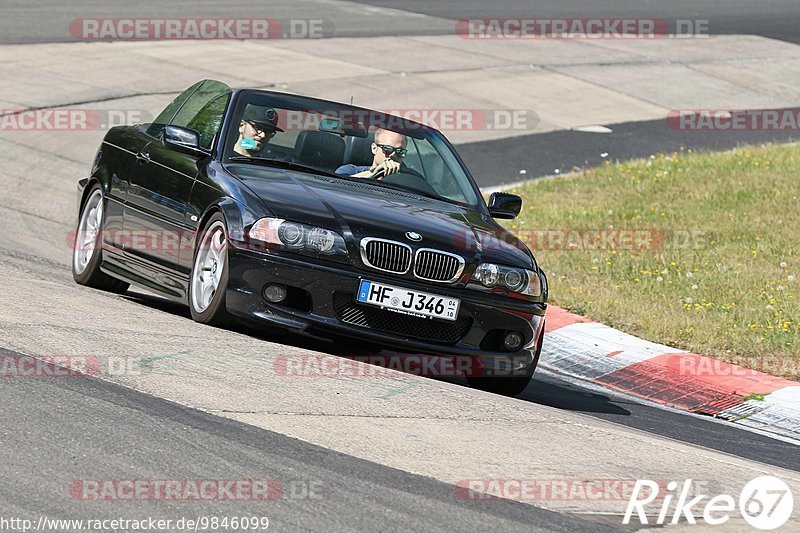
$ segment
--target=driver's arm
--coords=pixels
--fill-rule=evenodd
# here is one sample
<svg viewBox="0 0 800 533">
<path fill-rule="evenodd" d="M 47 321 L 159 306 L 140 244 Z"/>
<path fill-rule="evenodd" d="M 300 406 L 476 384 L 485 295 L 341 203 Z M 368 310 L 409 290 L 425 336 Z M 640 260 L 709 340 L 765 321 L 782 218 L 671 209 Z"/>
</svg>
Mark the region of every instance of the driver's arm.
<svg viewBox="0 0 800 533">
<path fill-rule="evenodd" d="M 355 174 L 351 175 L 351 177 L 364 178 L 371 178 L 375 172 L 371 170 L 366 170 L 366 171 L 359 172 Z"/>
<path fill-rule="evenodd" d="M 374 178 L 380 175 L 384 177 L 398 172 L 400 170 L 401 164 L 390 159 L 386 159 L 379 164 L 366 171 L 364 171 L 354 174 L 353 177 L 366 178 Z"/>
</svg>

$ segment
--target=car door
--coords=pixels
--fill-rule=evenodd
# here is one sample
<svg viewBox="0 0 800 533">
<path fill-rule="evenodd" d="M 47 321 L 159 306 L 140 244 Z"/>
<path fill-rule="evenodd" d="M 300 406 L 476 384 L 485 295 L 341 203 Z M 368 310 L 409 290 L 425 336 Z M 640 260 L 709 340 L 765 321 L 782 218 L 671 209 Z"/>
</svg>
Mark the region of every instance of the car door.
<svg viewBox="0 0 800 533">
<path fill-rule="evenodd" d="M 136 165 L 136 154 L 150 142 L 141 126 L 137 126 L 118 127 L 107 134 L 97 154 L 94 166 L 93 174 L 108 184 L 105 194 L 106 202 L 104 217 L 103 246 L 104 255 L 111 256 L 115 259 L 121 255 L 126 243 L 123 220 L 124 208 L 130 184 L 131 175 Z"/>
<path fill-rule="evenodd" d="M 124 269 L 129 267 L 123 250 L 130 248 L 133 243 L 130 235 L 124 231 L 124 213 L 133 174 L 140 163 L 139 154 L 143 153 L 148 145 L 159 137 L 164 128 L 191 95 L 203 82 L 201 81 L 188 88 L 172 101 L 151 123 L 113 128 L 106 136 L 97 155 L 95 165 L 99 167 L 99 172 L 105 172 L 109 185 L 106 195 L 107 203 L 105 215 L 104 250 L 107 255 L 114 256 L 106 259 L 115 262 L 122 262 Z"/>
<path fill-rule="evenodd" d="M 198 163 L 204 158 L 170 149 L 162 143 L 163 126 L 158 126 L 161 130 L 151 132 L 158 135 L 136 155 L 138 162 L 131 176 L 131 182 L 124 213 L 124 227 L 127 234 L 131 235 L 132 246 L 125 251 L 135 259 L 134 267 L 146 278 L 174 296 L 182 296 L 185 292 L 189 272 L 179 266 L 180 249 L 184 233 L 194 231 L 186 223 L 186 208 L 198 169 Z M 207 79 L 199 85 L 181 105 L 168 124 L 194 129 L 200 133 L 202 147 L 210 152 L 214 137 L 219 129 L 231 91 L 227 85 Z"/>
</svg>

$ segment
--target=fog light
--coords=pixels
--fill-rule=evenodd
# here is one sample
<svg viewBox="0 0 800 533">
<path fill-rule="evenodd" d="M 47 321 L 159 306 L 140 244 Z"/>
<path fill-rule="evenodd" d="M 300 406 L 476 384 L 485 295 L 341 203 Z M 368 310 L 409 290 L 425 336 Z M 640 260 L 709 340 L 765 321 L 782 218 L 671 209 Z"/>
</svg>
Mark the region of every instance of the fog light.
<svg viewBox="0 0 800 533">
<path fill-rule="evenodd" d="M 510 332 L 505 335 L 503 341 L 503 345 L 506 350 L 511 351 L 515 351 L 519 350 L 522 345 L 524 341 L 522 334 L 515 332 Z"/>
<path fill-rule="evenodd" d="M 279 303 L 285 300 L 287 295 L 286 287 L 282 285 L 278 284 L 270 284 L 265 287 L 263 292 L 265 297 L 269 302 L 274 303 Z"/>
</svg>

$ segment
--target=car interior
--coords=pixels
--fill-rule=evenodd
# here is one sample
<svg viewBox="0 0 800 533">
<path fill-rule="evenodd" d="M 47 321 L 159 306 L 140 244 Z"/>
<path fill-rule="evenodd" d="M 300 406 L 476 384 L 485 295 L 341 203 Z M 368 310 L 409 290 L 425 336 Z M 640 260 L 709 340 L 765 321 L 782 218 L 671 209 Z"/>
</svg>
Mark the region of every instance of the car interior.
<svg viewBox="0 0 800 533">
<path fill-rule="evenodd" d="M 353 129 L 344 129 L 338 119 L 322 119 L 315 130 L 313 126 L 307 129 L 279 132 L 260 150 L 259 157 L 291 162 L 333 173 L 342 165 L 370 166 L 373 160 L 372 147 L 376 128 L 366 128 L 360 123 Z M 402 172 L 382 178 L 383 183 L 396 185 L 423 193 L 447 198 L 458 201 L 466 201 L 464 194 L 459 188 L 451 170 L 429 142 L 408 134 L 407 154 L 403 161 Z"/>
<path fill-rule="evenodd" d="M 267 144 L 262 151 L 261 157 L 272 157 L 297 163 L 327 171 L 333 172 L 342 165 L 351 163 L 359 166 L 372 164 L 373 156 L 370 149 L 374 138 L 374 133 L 369 134 L 365 137 L 360 137 L 349 135 L 341 135 L 323 131 L 302 130 L 295 137 L 290 133 L 280 133 Z"/>
</svg>

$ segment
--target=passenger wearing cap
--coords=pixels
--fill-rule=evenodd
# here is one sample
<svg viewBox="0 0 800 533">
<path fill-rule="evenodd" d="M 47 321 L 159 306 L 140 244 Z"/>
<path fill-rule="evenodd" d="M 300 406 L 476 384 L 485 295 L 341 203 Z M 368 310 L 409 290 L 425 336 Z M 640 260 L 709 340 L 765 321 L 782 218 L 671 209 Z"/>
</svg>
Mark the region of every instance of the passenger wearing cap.
<svg viewBox="0 0 800 533">
<path fill-rule="evenodd" d="M 268 143 L 273 136 L 278 132 L 285 131 L 278 126 L 279 118 L 277 113 L 274 109 L 270 108 L 265 109 L 257 106 L 248 105 L 243 115 L 239 128 L 240 135 L 233 149 L 238 154 L 250 157 L 258 157 L 264 145 Z"/>
</svg>

